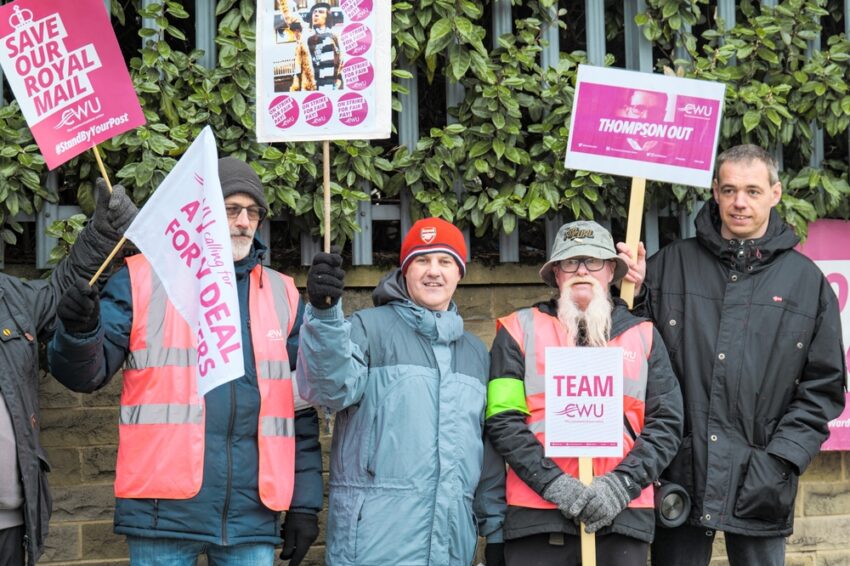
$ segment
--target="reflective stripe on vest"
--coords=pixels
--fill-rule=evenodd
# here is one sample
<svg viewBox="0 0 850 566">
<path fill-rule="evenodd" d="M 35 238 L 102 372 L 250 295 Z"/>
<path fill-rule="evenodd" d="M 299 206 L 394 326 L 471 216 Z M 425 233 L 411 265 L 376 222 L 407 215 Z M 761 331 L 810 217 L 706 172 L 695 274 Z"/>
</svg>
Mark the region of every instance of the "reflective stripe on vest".
<svg viewBox="0 0 850 566">
<path fill-rule="evenodd" d="M 259 265 L 252 270 L 249 291 L 249 311 L 251 323 L 256 371 L 261 400 L 258 425 L 259 467 L 259 488 L 261 501 L 272 510 L 287 510 L 291 501 L 294 487 L 295 463 L 294 408 L 292 379 L 286 343 L 297 313 L 299 294 L 292 278 L 270 270 L 265 270 Z"/>
<path fill-rule="evenodd" d="M 525 365 L 524 382 L 527 406 L 530 413 L 526 420 L 529 428 L 545 447 L 545 351 L 547 347 L 574 346 L 574 341 L 567 336 L 565 328 L 556 317 L 541 312 L 535 309 L 524 309 L 498 320 L 498 326 L 508 331 L 523 351 Z M 637 436 L 641 432 L 644 422 L 646 384 L 648 375 L 648 360 L 652 345 L 652 323 L 647 321 L 631 327 L 622 334 L 609 341 L 608 345 L 612 347 L 620 346 L 624 349 L 623 407 L 625 416 Z M 507 502 L 511 505 L 534 508 L 556 508 L 555 504 L 547 503 L 509 468 L 506 489 Z M 614 469 L 634 445 L 634 440 L 624 425 L 623 430 L 624 451 L 622 457 L 593 459 L 594 477 Z M 636 498 L 628 506 L 638 508 L 653 507 L 653 489 L 651 484 Z M 551 458 L 563 471 L 578 478 L 578 460 L 574 458 Z"/>
<path fill-rule="evenodd" d="M 203 399 L 197 395 L 195 338 L 189 326 L 168 299 L 163 287 L 142 255 L 127 258 L 133 299 L 133 321 L 130 338 L 130 352 L 126 359 L 120 412 L 118 462 L 116 468 L 115 492 L 117 497 L 183 499 L 193 497 L 200 490 L 203 472 L 205 413 Z M 291 278 L 257 266 L 250 274 L 249 309 L 260 396 L 259 448 L 260 460 L 260 496 L 264 504 L 275 511 L 288 509 L 294 483 L 294 420 L 291 381 L 286 341 L 292 327 L 298 303 L 298 292 Z"/>
</svg>

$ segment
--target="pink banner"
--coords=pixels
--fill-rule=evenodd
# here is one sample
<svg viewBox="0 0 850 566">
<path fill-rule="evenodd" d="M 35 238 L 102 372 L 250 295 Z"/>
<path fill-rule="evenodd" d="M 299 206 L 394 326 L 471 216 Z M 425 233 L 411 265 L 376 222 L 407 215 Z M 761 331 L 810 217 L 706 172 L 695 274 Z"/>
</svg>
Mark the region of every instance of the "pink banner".
<svg viewBox="0 0 850 566">
<path fill-rule="evenodd" d="M 707 171 L 711 168 L 714 149 L 714 137 L 720 112 L 720 101 L 711 99 L 671 94 L 665 92 L 589 83 L 581 83 L 575 110 L 577 118 L 570 134 L 570 147 L 572 151 L 676 166 Z"/>
<path fill-rule="evenodd" d="M 102 0 L 76 0 L 72 2 L 58 2 L 47 0 L 19 0 L 0 7 L 0 64 L 50 170 L 96 145 L 146 122 L 142 112 L 107 13 Z"/>
<path fill-rule="evenodd" d="M 850 366 L 850 309 L 848 305 L 848 281 L 850 281 L 850 246 L 846 246 L 850 238 L 850 222 L 842 220 L 823 219 L 810 224 L 808 228 L 808 239 L 798 249 L 814 261 L 821 269 L 837 295 L 841 317 L 843 342 L 845 347 L 845 358 Z M 850 399 L 846 397 L 846 408 L 839 417 L 829 423 L 830 436 L 821 448 L 825 450 L 850 450 Z"/>
</svg>

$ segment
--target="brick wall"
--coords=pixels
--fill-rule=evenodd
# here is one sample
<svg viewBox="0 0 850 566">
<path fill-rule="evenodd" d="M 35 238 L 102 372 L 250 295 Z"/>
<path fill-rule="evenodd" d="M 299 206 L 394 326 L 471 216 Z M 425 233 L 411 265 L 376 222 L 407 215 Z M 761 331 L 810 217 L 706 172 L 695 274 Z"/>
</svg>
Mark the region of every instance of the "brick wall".
<svg viewBox="0 0 850 566">
<path fill-rule="evenodd" d="M 40 565 L 127 564 L 127 549 L 122 537 L 112 534 L 113 497 L 112 492 L 117 436 L 117 408 L 120 392 L 120 375 L 103 390 L 91 395 L 72 394 L 44 373 L 41 380 L 42 440 L 53 468 L 50 477 L 54 498 L 54 512 L 46 551 Z M 798 498 L 795 532 L 789 539 L 787 564 L 798 566 L 825 566 L 850 565 L 850 479 L 847 458 L 844 453 L 828 452 L 819 455 L 802 479 Z M 467 329 L 476 334 L 489 346 L 495 334 L 494 318 L 550 296 L 548 289 L 539 283 L 535 268 L 504 266 L 492 269 L 475 265 L 455 294 Z M 347 313 L 371 305 L 371 290 L 381 273 L 379 269 L 359 268 L 348 273 L 344 306 Z M 323 531 L 304 564 L 315 566 L 323 564 L 325 512 L 319 515 Z M 712 566 L 724 565 L 722 540 L 719 536 Z M 323 433 L 326 471 L 330 436 Z M 296 279 L 302 286 L 305 278 L 302 273 Z"/>
</svg>

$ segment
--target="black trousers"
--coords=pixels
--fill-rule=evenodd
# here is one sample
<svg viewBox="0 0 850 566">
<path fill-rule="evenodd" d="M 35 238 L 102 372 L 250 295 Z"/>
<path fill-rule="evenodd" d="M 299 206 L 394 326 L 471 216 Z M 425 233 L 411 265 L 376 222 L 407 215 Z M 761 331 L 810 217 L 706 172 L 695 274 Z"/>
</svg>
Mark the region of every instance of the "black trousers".
<svg viewBox="0 0 850 566">
<path fill-rule="evenodd" d="M 0 529 L 0 566 L 22 566 L 25 564 L 24 559 L 24 549 L 23 545 L 24 529 L 23 525 L 18 526 L 5 529 Z"/>
<path fill-rule="evenodd" d="M 581 564 L 581 541 L 579 536 L 545 533 L 505 541 L 505 554 L 506 566 L 576 566 Z M 597 566 L 646 566 L 650 544 L 634 538 L 612 533 L 596 537 L 596 554 Z"/>
</svg>

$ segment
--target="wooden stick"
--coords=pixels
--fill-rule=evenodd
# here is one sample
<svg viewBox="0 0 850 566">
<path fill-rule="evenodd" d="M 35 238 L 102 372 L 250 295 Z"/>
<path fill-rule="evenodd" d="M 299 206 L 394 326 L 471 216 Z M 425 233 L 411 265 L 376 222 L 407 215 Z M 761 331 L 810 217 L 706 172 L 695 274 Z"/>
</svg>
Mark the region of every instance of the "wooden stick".
<svg viewBox="0 0 850 566">
<path fill-rule="evenodd" d="M 112 260 L 117 253 L 119 251 L 126 241 L 126 238 L 122 236 L 109 255 L 104 261 L 98 270 L 89 282 L 89 286 L 93 286 L 99 277 Z"/>
<path fill-rule="evenodd" d="M 92 151 L 96 159 L 102 177 L 105 181 L 109 189 L 110 193 L 112 192 L 112 186 L 108 176 L 104 165 L 99 152 L 97 145 L 92 147 Z"/>
<path fill-rule="evenodd" d="M 583 522 L 580 526 L 581 540 L 581 544 L 582 566 L 596 566 L 595 533 L 587 533 Z M 579 479 L 583 484 L 588 485 L 592 482 L 593 478 L 592 457 L 579 457 Z"/>
<path fill-rule="evenodd" d="M 632 258 L 636 259 L 640 236 L 642 222 L 645 194 L 646 178 L 634 177 L 632 181 L 629 210 L 627 224 L 626 244 L 631 251 Z M 633 305 L 635 288 L 633 282 L 623 280 L 620 289 L 620 296 L 627 304 L 630 309 Z"/>
<path fill-rule="evenodd" d="M 122 236 L 109 255 L 104 261 L 89 282 L 89 286 L 94 286 L 97 280 L 127 240 Z M 112 192 L 112 186 L 108 176 L 96 144 L 92 149 L 99 167 L 101 174 L 109 189 L 110 193 Z"/>
<path fill-rule="evenodd" d="M 329 140 L 323 141 L 323 196 L 324 246 L 324 253 L 330 253 L 331 237 L 331 202 L 330 179 L 330 157 Z"/>
</svg>

